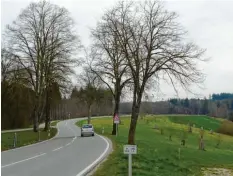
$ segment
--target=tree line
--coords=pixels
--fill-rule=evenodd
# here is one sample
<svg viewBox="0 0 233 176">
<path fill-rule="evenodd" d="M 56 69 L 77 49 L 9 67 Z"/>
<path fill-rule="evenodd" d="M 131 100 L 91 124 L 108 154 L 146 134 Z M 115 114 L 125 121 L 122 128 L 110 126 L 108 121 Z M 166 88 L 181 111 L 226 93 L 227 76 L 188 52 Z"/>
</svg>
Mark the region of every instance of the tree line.
<svg viewBox="0 0 233 176">
<path fill-rule="evenodd" d="M 4 38 L 4 45 L 1 51 L 5 51 L 5 59 L 10 61 L 3 62 L 4 66 L 1 68 L 6 68 L 4 73 L 11 75 L 11 73 L 16 72 L 19 84 L 31 89 L 33 93 L 31 94 L 33 102 L 31 107 L 32 111 L 31 117 L 32 117 L 34 131 L 37 132 L 40 121 L 43 119 L 45 120 L 45 130 L 48 130 L 50 119 L 50 112 L 52 104 L 52 99 L 55 99 L 52 94 L 54 93 L 54 85 L 58 85 L 59 91 L 66 89 L 66 85 L 70 82 L 69 75 L 73 72 L 72 67 L 74 67 L 77 61 L 74 54 L 76 53 L 79 46 L 78 36 L 74 33 L 74 23 L 67 10 L 58 6 L 45 1 L 31 3 L 27 8 L 25 8 L 14 22 L 6 27 Z M 9 82 L 13 81 L 11 76 L 5 79 Z"/>
<path fill-rule="evenodd" d="M 221 93 L 219 94 L 212 94 L 212 100 L 220 100 L 229 99 L 233 99 L 233 93 Z"/>
<path fill-rule="evenodd" d="M 222 118 L 227 119 L 233 121 L 233 99 L 226 99 L 219 101 L 214 101 L 211 99 L 205 99 L 207 98 L 201 99 L 189 99 L 187 98 L 183 99 L 173 98 L 166 101 L 160 101 L 154 102 L 146 101 L 142 102 L 142 106 L 141 107 L 140 112 L 142 116 L 145 114 L 184 114 L 209 115 L 207 116 Z M 120 113 L 123 114 L 131 114 L 131 111 L 132 112 L 130 108 L 132 104 L 132 102 L 122 102 L 120 105 Z"/>
<path fill-rule="evenodd" d="M 67 10 L 54 4 L 44 1 L 32 3 L 25 9 L 21 13 L 18 17 L 11 25 L 7 26 L 4 50 L 10 53 L 5 56 L 10 60 L 11 65 L 8 72 L 10 74 L 16 70 L 18 72 L 20 84 L 32 91 L 32 111 L 31 115 L 33 123 L 33 130 L 37 132 L 39 123 L 43 118 L 45 122 L 45 130 L 47 130 L 51 119 L 53 92 L 53 85 L 58 85 L 60 93 L 66 94 L 70 86 L 70 77 L 74 72 L 74 68 L 81 65 L 82 67 L 82 73 L 76 77 L 79 82 L 79 87 L 72 91 L 71 98 L 75 101 L 84 104 L 86 108 L 88 116 L 88 122 L 91 121 L 91 113 L 94 104 L 98 108 L 100 104 L 109 104 L 112 100 L 113 110 L 113 116 L 119 113 L 121 98 L 126 90 L 132 92 L 131 120 L 129 129 L 128 140 L 128 144 L 135 144 L 135 134 L 137 122 L 142 104 L 142 99 L 145 94 L 145 91 L 151 89 L 155 84 L 161 80 L 165 80 L 171 84 L 173 88 L 177 91 L 177 86 L 181 85 L 183 89 L 190 90 L 190 84 L 201 84 L 204 80 L 203 74 L 198 68 L 199 62 L 205 62 L 204 55 L 205 50 L 201 49 L 194 43 L 186 40 L 186 32 L 177 19 L 177 14 L 173 12 L 167 11 L 161 1 L 153 1 L 133 2 L 118 2 L 112 7 L 106 10 L 102 17 L 97 23 L 96 27 L 91 29 L 91 45 L 87 47 L 82 46 L 74 29 L 75 27 L 74 22 Z M 84 49 L 85 53 L 84 59 L 78 57 L 80 49 Z M 112 135 L 116 135 L 116 124 L 113 125 Z M 10 76 L 6 81 L 12 81 Z"/>
</svg>

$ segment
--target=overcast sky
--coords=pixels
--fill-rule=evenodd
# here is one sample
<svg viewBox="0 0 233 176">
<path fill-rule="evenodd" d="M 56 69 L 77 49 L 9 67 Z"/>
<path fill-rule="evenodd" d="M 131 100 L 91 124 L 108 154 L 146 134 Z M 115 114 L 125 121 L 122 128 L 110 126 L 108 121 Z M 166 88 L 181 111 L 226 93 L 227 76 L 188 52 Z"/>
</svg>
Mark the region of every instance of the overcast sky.
<svg viewBox="0 0 233 176">
<path fill-rule="evenodd" d="M 225 0 L 213 1 L 173 1 L 165 1 L 165 7 L 169 10 L 177 12 L 179 15 L 179 20 L 189 33 L 190 40 L 193 41 L 201 47 L 207 49 L 206 56 L 211 58 L 210 62 L 200 65 L 207 77 L 204 85 L 205 89 L 194 88 L 195 93 L 200 93 L 203 97 L 213 93 L 228 92 L 233 92 L 233 9 L 232 11 L 233 4 L 233 0 L 223 1 Z M 58 5 L 66 7 L 70 12 L 77 25 L 77 29 L 83 45 L 87 46 L 91 42 L 89 38 L 89 28 L 94 26 L 105 10 L 116 2 L 116 0 L 58 0 L 54 1 L 50 1 Z M 1 31 L 3 32 L 6 24 L 10 24 L 19 14 L 22 9 L 26 7 L 32 1 L 26 0 L 1 0 Z M 155 94 L 161 98 L 166 98 L 173 97 L 176 95 L 171 86 L 170 86 L 162 82 L 160 88 L 162 92 Z M 179 97 L 193 97 L 193 95 L 185 93 L 184 91 L 179 91 Z"/>
</svg>

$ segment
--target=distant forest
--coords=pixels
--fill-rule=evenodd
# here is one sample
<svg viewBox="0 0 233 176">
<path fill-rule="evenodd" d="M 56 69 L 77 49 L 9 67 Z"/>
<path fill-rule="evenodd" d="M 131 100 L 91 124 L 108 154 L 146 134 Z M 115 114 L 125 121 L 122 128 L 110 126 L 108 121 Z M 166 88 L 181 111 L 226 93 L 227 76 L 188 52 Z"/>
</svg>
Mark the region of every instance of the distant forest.
<svg viewBox="0 0 233 176">
<path fill-rule="evenodd" d="M 233 99 L 233 93 L 221 93 L 219 94 L 212 94 L 212 100 L 220 100 L 229 99 Z"/>
<path fill-rule="evenodd" d="M 233 121 L 233 94 L 231 93 L 222 93 L 218 94 L 213 94 L 207 99 L 208 98 L 200 99 L 187 99 L 189 98 L 182 99 L 172 98 L 167 101 L 149 102 L 142 102 L 140 113 L 143 114 L 143 113 L 152 114 L 195 114 L 206 115 L 214 117 L 229 119 L 229 120 Z M 131 113 L 131 103 L 125 102 L 126 103 L 121 103 L 120 110 L 121 114 L 126 114 Z"/>
<path fill-rule="evenodd" d="M 202 114 L 211 116 L 216 117 L 228 119 L 233 121 L 233 93 L 221 93 L 212 95 L 208 98 L 202 99 L 180 99 L 172 98 L 166 101 L 153 102 L 145 101 L 141 104 L 140 114 Z M 7 82 L 2 82 L 1 86 L 2 88 L 1 94 L 2 102 L 2 129 L 7 129 L 27 127 L 32 124 L 32 105 L 34 100 L 32 99 L 33 91 L 26 88 L 19 84 L 10 84 Z M 88 111 L 86 104 L 82 102 L 75 87 L 69 98 L 62 98 L 61 94 L 57 85 L 54 83 L 53 90 L 51 111 L 50 115 L 52 120 L 59 119 L 65 119 L 69 117 L 73 118 L 76 117 L 87 117 Z M 112 116 L 113 111 L 113 100 L 108 90 L 98 90 L 99 94 L 101 98 L 92 105 L 91 112 L 91 116 L 106 115 Z M 132 103 L 128 102 L 120 102 L 120 115 L 125 114 L 130 114 L 132 111 Z"/>
<path fill-rule="evenodd" d="M 214 117 L 229 119 L 233 121 L 233 93 L 221 93 L 219 94 L 214 94 L 210 95 L 208 99 L 207 98 L 201 99 L 187 99 L 189 98 L 182 99 L 172 98 L 166 101 L 160 101 L 156 102 L 144 101 L 141 106 L 140 113 L 143 114 L 197 114 L 208 115 Z M 93 104 L 92 116 L 103 115 L 111 115 L 113 110 L 111 100 L 108 99 L 107 103 L 103 103 L 106 101 L 102 101 L 102 103 L 97 106 L 97 104 Z M 75 104 L 70 101 L 77 102 L 78 98 L 72 95 L 70 99 L 69 111 L 72 112 L 73 116 L 82 117 L 87 115 L 87 111 L 85 105 L 81 103 Z M 120 115 L 125 114 L 130 114 L 132 111 L 132 102 L 121 102 L 119 111 Z"/>
</svg>

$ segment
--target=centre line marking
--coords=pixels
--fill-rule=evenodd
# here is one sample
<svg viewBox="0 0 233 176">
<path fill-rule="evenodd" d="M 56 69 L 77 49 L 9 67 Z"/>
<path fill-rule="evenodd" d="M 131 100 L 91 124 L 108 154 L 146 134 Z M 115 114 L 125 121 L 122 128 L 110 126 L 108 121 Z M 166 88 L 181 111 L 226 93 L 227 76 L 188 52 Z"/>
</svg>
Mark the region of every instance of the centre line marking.
<svg viewBox="0 0 233 176">
<path fill-rule="evenodd" d="M 56 151 L 64 147 L 60 147 L 58 148 L 57 148 L 51 151 Z"/>
<path fill-rule="evenodd" d="M 2 166 L 0 167 L 3 168 L 8 167 L 16 164 L 30 160 L 44 155 L 47 153 L 43 153 L 38 155 L 22 160 L 9 164 Z"/>
</svg>

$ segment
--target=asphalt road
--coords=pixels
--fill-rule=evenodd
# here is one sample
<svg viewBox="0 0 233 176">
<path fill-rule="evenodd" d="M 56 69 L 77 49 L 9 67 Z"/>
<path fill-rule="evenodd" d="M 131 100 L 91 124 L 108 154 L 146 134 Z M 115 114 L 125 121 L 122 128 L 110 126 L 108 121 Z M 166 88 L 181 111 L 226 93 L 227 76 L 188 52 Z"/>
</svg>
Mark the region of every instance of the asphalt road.
<svg viewBox="0 0 233 176">
<path fill-rule="evenodd" d="M 85 175 L 87 171 L 102 160 L 111 150 L 111 146 L 109 142 L 104 138 L 96 134 L 94 137 L 80 137 L 80 129 L 74 124 L 77 120 L 72 119 L 70 120 L 62 121 L 57 124 L 58 130 L 58 134 L 52 139 L 45 142 L 40 143 L 33 145 L 12 150 L 1 152 L 1 162 L 2 176 L 78 176 Z"/>
</svg>

